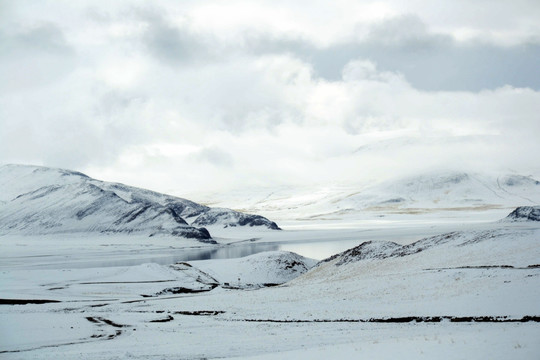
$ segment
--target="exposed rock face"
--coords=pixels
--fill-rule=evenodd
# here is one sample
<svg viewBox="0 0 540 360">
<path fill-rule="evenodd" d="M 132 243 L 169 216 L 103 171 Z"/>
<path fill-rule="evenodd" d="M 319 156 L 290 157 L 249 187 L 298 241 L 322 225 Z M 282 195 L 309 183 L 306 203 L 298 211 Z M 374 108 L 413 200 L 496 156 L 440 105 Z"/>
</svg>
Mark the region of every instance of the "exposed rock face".
<svg viewBox="0 0 540 360">
<path fill-rule="evenodd" d="M 532 178 L 527 176 L 515 175 L 507 175 L 501 179 L 501 183 L 506 186 L 512 187 L 517 186 L 539 186 L 540 182 Z"/>
<path fill-rule="evenodd" d="M 260 226 L 275 230 L 280 230 L 276 223 L 271 221 L 264 217 L 257 215 L 246 214 L 229 209 L 219 208 L 215 208 L 207 211 L 202 214 L 195 219 L 192 224 L 198 226 L 220 225 L 224 227 L 249 226 L 251 227 L 256 226 Z"/>
<path fill-rule="evenodd" d="M 152 236 L 161 234 L 194 239 L 204 242 L 214 243 L 208 230 L 201 226 L 208 224 L 216 224 L 225 226 L 263 226 L 270 229 L 278 229 L 276 224 L 261 216 L 244 214 L 228 209 L 215 210 L 188 200 L 120 184 L 105 182 L 93 179 L 81 173 L 66 170 L 32 166 L 16 165 L 4 165 L 0 169 L 0 234 L 14 233 L 34 235 L 61 233 L 138 233 Z"/>
<path fill-rule="evenodd" d="M 401 248 L 400 245 L 393 242 L 379 241 L 381 242 L 367 241 L 353 248 L 333 256 L 321 261 L 324 262 L 328 262 L 338 258 L 337 266 L 366 259 L 381 259 L 392 256 L 397 249 Z"/>
<path fill-rule="evenodd" d="M 504 220 L 507 221 L 540 221 L 540 206 L 523 206 L 517 208 L 508 215 Z"/>
</svg>

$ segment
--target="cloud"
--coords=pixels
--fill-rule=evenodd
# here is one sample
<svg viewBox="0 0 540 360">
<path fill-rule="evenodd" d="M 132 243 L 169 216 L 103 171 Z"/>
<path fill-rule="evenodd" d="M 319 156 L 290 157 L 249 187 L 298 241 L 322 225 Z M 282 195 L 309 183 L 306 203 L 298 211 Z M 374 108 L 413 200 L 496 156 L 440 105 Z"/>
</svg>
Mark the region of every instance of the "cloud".
<svg viewBox="0 0 540 360">
<path fill-rule="evenodd" d="M 185 25 L 184 27 L 170 23 L 165 18 L 158 14 L 154 14 L 146 12 L 141 17 L 146 23 L 146 28 L 143 34 L 142 39 L 143 44 L 150 52 L 154 56 L 161 61 L 172 66 L 195 62 L 199 64 L 208 62 L 214 55 L 211 50 L 211 46 L 205 43 L 205 38 L 192 32 Z"/>
<path fill-rule="evenodd" d="M 376 63 L 380 69 L 400 73 L 416 88 L 431 91 L 477 91 L 511 85 L 517 87 L 529 87 L 540 90 L 540 68 L 536 65 L 540 59 L 540 37 L 536 39 L 529 39 L 525 42 L 511 45 L 492 43 L 489 38 L 459 41 L 450 34 L 439 33 L 431 29 L 417 16 L 408 15 L 394 17 L 369 24 L 357 39 L 336 42 L 327 46 L 321 47 L 305 39 L 290 37 L 277 38 L 267 34 L 247 35 L 246 50 L 256 54 L 289 54 L 311 63 L 316 74 L 328 80 L 340 80 L 343 67 L 350 61 L 361 57 Z"/>
<path fill-rule="evenodd" d="M 76 62 L 73 48 L 66 42 L 64 34 L 60 28 L 50 23 L 40 23 L 40 24 L 28 27 L 18 27 L 9 31 L 0 29 L 0 93 L 17 91 L 27 88 L 46 85 L 66 75 L 75 68 Z"/>
<path fill-rule="evenodd" d="M 193 154 L 192 155 L 192 160 L 197 163 L 200 162 L 207 162 L 216 166 L 221 167 L 232 167 L 234 163 L 232 156 L 226 151 L 218 148 L 205 148 Z"/>
<path fill-rule="evenodd" d="M 411 15 L 401 15 L 377 22 L 370 26 L 367 36 L 360 40 L 371 43 L 377 43 L 384 46 L 403 48 L 410 48 L 420 50 L 438 46 L 439 43 L 447 42 L 452 40 L 452 36 L 430 32 L 427 25 L 417 16 Z"/>
<path fill-rule="evenodd" d="M 244 3 L 194 2 L 178 3 L 165 1 L 151 7 L 142 3 L 89 4 L 79 3 L 61 10 L 56 3 L 11 5 L 10 22 L 0 25 L 2 50 L 0 62 L 10 66 L 0 68 L 6 80 L 0 86 L 0 162 L 22 162 L 64 167 L 88 172 L 94 176 L 177 193 L 205 189 L 209 191 L 251 185 L 354 182 L 369 177 L 385 177 L 439 166 L 533 171 L 537 165 L 540 104 L 539 43 L 529 34 L 535 34 L 536 25 L 531 23 L 529 31 L 521 29 L 532 18 L 524 12 L 516 15 L 514 28 L 510 22 L 493 24 L 468 22 L 475 35 L 463 37 L 463 23 L 453 2 L 443 2 L 451 19 L 435 21 L 440 16 L 430 4 L 423 10 L 413 7 L 403 10 L 400 2 L 323 4 L 317 2 L 296 17 L 298 5 L 271 2 Z M 495 40 L 484 33 L 490 27 L 498 34 Z M 245 6 L 252 11 L 247 15 L 238 11 Z M 531 4 L 519 3 L 525 9 Z"/>
</svg>

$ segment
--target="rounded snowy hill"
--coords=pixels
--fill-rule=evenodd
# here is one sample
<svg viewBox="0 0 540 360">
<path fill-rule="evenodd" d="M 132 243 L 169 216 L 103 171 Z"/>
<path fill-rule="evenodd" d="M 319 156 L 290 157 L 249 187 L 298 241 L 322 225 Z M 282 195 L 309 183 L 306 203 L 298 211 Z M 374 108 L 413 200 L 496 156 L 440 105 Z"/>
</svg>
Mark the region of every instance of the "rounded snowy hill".
<svg viewBox="0 0 540 360">
<path fill-rule="evenodd" d="M 223 284 L 230 287 L 246 288 L 282 284 L 287 282 L 305 273 L 317 263 L 316 260 L 304 257 L 292 252 L 282 251 L 268 251 L 240 258 L 228 259 L 192 261 L 191 264 L 209 274 Z"/>
<path fill-rule="evenodd" d="M 5 165 L 0 167 L 0 234 L 15 233 L 34 235 L 61 233 L 139 233 L 151 235 L 162 234 L 196 239 L 205 242 L 212 242 L 210 233 L 202 226 L 211 222 L 213 225 L 226 227 L 237 226 L 256 226 L 271 229 L 279 229 L 275 223 L 259 215 L 244 214 L 228 209 L 215 209 L 184 199 L 126 185 L 95 180 L 79 172 L 45 167 L 18 165 Z"/>
<path fill-rule="evenodd" d="M 538 297 L 540 293 L 540 241 L 540 228 L 537 221 L 528 219 L 527 223 L 495 222 L 486 230 L 462 230 L 425 238 L 412 243 L 403 245 L 390 241 L 365 241 L 357 246 L 323 260 L 306 273 L 289 282 L 283 291 L 290 301 L 298 293 L 324 311 L 310 311 L 309 316 L 325 317 L 324 310 L 336 302 L 340 303 L 339 313 L 342 318 L 387 316 L 436 315 L 466 316 L 471 314 L 517 316 L 534 315 L 538 313 Z M 521 208 L 516 212 L 525 216 L 532 213 L 530 208 Z M 298 312 L 296 316 L 300 318 L 308 315 Z"/>
</svg>

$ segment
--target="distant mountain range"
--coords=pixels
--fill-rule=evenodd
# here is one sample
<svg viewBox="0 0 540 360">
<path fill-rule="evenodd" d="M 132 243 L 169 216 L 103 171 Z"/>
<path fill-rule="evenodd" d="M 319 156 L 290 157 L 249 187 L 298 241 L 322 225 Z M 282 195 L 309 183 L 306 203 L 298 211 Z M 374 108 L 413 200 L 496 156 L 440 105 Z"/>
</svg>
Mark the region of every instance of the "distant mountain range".
<svg viewBox="0 0 540 360">
<path fill-rule="evenodd" d="M 21 234 L 34 235 L 68 233 L 139 233 L 151 236 L 161 234 L 196 239 L 203 242 L 214 242 L 209 231 L 203 226 L 218 227 L 257 227 L 278 230 L 277 224 L 259 215 L 247 214 L 224 208 L 212 208 L 188 200 L 122 184 L 99 181 L 79 172 L 61 169 L 22 165 L 5 165 L 0 167 L 0 234 Z"/>
<path fill-rule="evenodd" d="M 241 196 L 234 192 L 223 194 L 212 194 L 205 196 L 217 206 L 228 205 L 249 212 L 262 213 L 273 218 L 285 220 L 293 219 L 304 220 L 357 219 L 367 215 L 382 216 L 394 214 L 403 215 L 413 215 L 437 212 L 461 212 L 465 211 L 508 210 L 519 206 L 540 204 L 540 181 L 528 176 L 514 174 L 500 175 L 449 171 L 419 174 L 414 176 L 400 177 L 387 181 L 337 186 L 285 187 L 249 190 L 244 188 Z M 240 204 L 237 199 L 243 199 Z"/>
</svg>

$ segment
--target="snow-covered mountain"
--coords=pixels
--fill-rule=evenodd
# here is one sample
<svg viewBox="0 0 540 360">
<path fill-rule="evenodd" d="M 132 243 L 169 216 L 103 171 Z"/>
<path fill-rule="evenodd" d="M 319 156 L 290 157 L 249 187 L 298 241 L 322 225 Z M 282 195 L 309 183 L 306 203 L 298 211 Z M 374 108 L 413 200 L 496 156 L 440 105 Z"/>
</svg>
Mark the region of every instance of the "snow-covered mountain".
<svg viewBox="0 0 540 360">
<path fill-rule="evenodd" d="M 404 209 L 418 210 L 464 208 L 462 209 L 479 209 L 489 207 L 514 207 L 521 204 L 540 204 L 540 182 L 530 177 L 518 175 L 493 176 L 461 172 L 442 172 L 403 178 L 378 185 L 367 189 L 361 193 L 352 197 L 351 203 L 361 203 L 369 209 Z"/>
<path fill-rule="evenodd" d="M 388 181 L 318 187 L 286 187 L 262 189 L 242 189 L 242 197 L 232 192 L 228 194 L 212 194 L 207 196 L 217 206 L 233 206 L 244 211 L 260 213 L 276 219 L 324 220 L 335 219 L 358 219 L 371 214 L 377 216 L 392 214 L 397 215 L 419 215 L 437 212 L 454 213 L 471 211 L 482 212 L 492 210 L 497 211 L 496 217 L 517 206 L 540 204 L 540 182 L 530 176 L 526 176 L 514 174 L 498 175 L 450 171 L 440 171 L 404 177 L 398 177 Z M 240 204 L 237 199 L 242 199 Z"/>
<path fill-rule="evenodd" d="M 215 209 L 184 199 L 126 185 L 95 180 L 81 173 L 67 170 L 35 166 L 17 165 L 5 165 L 0 167 L 0 234 L 15 233 L 39 235 L 43 234 L 66 233 L 138 233 L 152 235 L 163 234 L 197 239 L 206 242 L 212 242 L 210 233 L 202 226 L 211 225 L 224 227 L 247 226 L 254 226 L 272 229 L 279 229 L 275 223 L 261 216 L 241 213 L 228 209 Z"/>
</svg>

